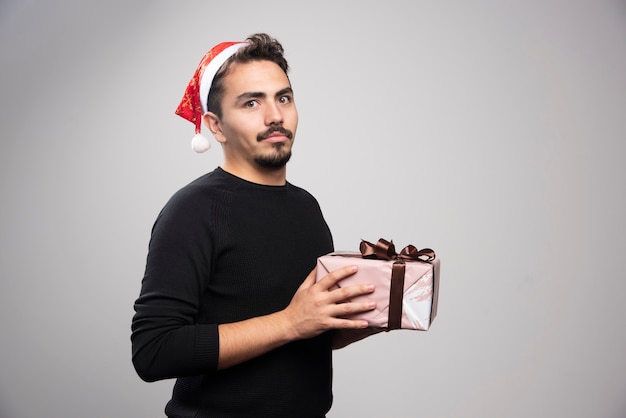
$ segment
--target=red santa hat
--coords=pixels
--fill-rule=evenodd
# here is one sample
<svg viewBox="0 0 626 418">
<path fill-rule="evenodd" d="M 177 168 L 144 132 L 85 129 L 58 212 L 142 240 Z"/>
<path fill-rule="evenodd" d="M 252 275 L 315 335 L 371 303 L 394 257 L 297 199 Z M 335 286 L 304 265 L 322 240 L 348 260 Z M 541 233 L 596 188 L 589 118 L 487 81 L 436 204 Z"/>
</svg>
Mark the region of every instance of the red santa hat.
<svg viewBox="0 0 626 418">
<path fill-rule="evenodd" d="M 210 143 L 209 139 L 201 134 L 202 120 L 202 116 L 207 112 L 208 94 L 215 75 L 228 58 L 235 54 L 238 49 L 248 44 L 245 42 L 224 42 L 215 46 L 204 55 L 187 87 L 184 95 L 175 113 L 194 124 L 196 134 L 192 140 L 192 148 L 195 152 L 202 153 L 210 148 Z"/>
</svg>

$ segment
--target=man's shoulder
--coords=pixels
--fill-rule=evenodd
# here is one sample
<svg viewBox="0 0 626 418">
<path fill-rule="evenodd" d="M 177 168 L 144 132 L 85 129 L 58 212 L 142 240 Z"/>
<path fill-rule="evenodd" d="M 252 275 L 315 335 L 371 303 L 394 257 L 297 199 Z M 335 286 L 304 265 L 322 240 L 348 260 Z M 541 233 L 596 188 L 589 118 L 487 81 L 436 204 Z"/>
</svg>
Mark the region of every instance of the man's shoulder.
<svg viewBox="0 0 626 418">
<path fill-rule="evenodd" d="M 291 183 L 288 183 L 288 187 L 290 188 L 290 192 L 295 196 L 299 198 L 304 200 L 313 202 L 317 205 L 317 200 L 314 195 L 307 190 L 299 186 L 297 186 Z"/>
<path fill-rule="evenodd" d="M 163 209 L 164 211 L 180 213 L 179 212 L 195 211 L 198 209 L 207 210 L 207 205 L 211 202 L 224 202 L 224 194 L 228 187 L 218 170 L 214 170 L 195 179 L 175 192 L 170 198 Z"/>
<path fill-rule="evenodd" d="M 216 169 L 197 178 L 192 181 L 178 190 L 177 194 L 195 194 L 210 193 L 216 191 L 223 190 L 228 188 L 227 182 L 227 178 L 220 169 Z"/>
</svg>

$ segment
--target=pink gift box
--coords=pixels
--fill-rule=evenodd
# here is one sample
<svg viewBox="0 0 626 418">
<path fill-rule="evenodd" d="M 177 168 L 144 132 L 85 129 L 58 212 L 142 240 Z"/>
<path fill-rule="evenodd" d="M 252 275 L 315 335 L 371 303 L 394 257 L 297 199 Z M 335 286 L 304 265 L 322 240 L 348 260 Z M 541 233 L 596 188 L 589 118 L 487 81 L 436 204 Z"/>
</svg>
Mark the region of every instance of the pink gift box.
<svg viewBox="0 0 626 418">
<path fill-rule="evenodd" d="M 373 283 L 376 287 L 373 294 L 355 297 L 351 301 L 374 299 L 377 305 L 374 310 L 349 316 L 353 319 L 366 319 L 370 327 L 392 329 L 428 330 L 436 315 L 438 298 L 440 261 L 430 249 L 418 251 L 414 246 L 405 247 L 400 255 L 396 254 L 392 244 L 382 239 L 375 245 L 363 240 L 360 253 L 335 252 L 318 258 L 316 278 L 318 281 L 333 270 L 350 265 L 358 265 L 358 271 L 353 275 L 341 280 L 336 287 L 344 287 L 356 284 Z M 413 249 L 413 258 L 404 255 L 410 253 Z M 371 249 L 382 244 L 384 248 Z M 381 258 L 381 251 L 386 254 Z M 425 258 L 423 252 L 428 253 Z"/>
</svg>

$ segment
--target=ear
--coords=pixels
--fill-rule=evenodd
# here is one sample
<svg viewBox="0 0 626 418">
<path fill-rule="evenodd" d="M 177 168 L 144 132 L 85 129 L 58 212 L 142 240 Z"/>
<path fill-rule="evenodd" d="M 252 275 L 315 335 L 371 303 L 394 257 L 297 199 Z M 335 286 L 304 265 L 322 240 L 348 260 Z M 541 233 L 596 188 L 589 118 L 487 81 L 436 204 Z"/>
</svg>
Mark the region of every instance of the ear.
<svg viewBox="0 0 626 418">
<path fill-rule="evenodd" d="M 209 129 L 214 136 L 217 141 L 221 143 L 225 143 L 226 139 L 223 133 L 222 128 L 221 122 L 219 118 L 215 113 L 211 112 L 207 112 L 202 116 L 204 125 Z"/>
</svg>

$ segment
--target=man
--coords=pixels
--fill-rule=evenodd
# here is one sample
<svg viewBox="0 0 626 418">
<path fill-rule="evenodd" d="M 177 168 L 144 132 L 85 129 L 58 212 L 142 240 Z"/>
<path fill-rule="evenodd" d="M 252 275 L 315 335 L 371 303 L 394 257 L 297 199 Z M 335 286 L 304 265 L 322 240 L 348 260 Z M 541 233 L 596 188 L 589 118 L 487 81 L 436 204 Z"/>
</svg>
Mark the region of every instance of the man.
<svg viewBox="0 0 626 418">
<path fill-rule="evenodd" d="M 193 122 L 199 135 L 202 121 L 223 148 L 224 164 L 178 191 L 165 206 L 154 224 L 141 292 L 136 302 L 132 327 L 133 363 L 139 375 L 146 381 L 177 377 L 172 398 L 165 408 L 169 417 L 323 417 L 332 404 L 332 375 L 331 352 L 333 345 L 344 345 L 368 334 L 366 321 L 342 319 L 347 314 L 374 309 L 374 302 L 349 303 L 351 297 L 372 293 L 374 286 L 367 284 L 330 290 L 337 282 L 355 272 L 356 266 L 335 270 L 315 284 L 315 258 L 333 250 L 332 237 L 316 200 L 310 194 L 286 181 L 286 164 L 290 157 L 297 126 L 298 116 L 281 44 L 265 34 L 255 34 L 242 43 L 221 43 L 204 56 L 176 113 Z M 198 152 L 208 148 L 206 140 L 196 134 L 192 145 Z"/>
</svg>

